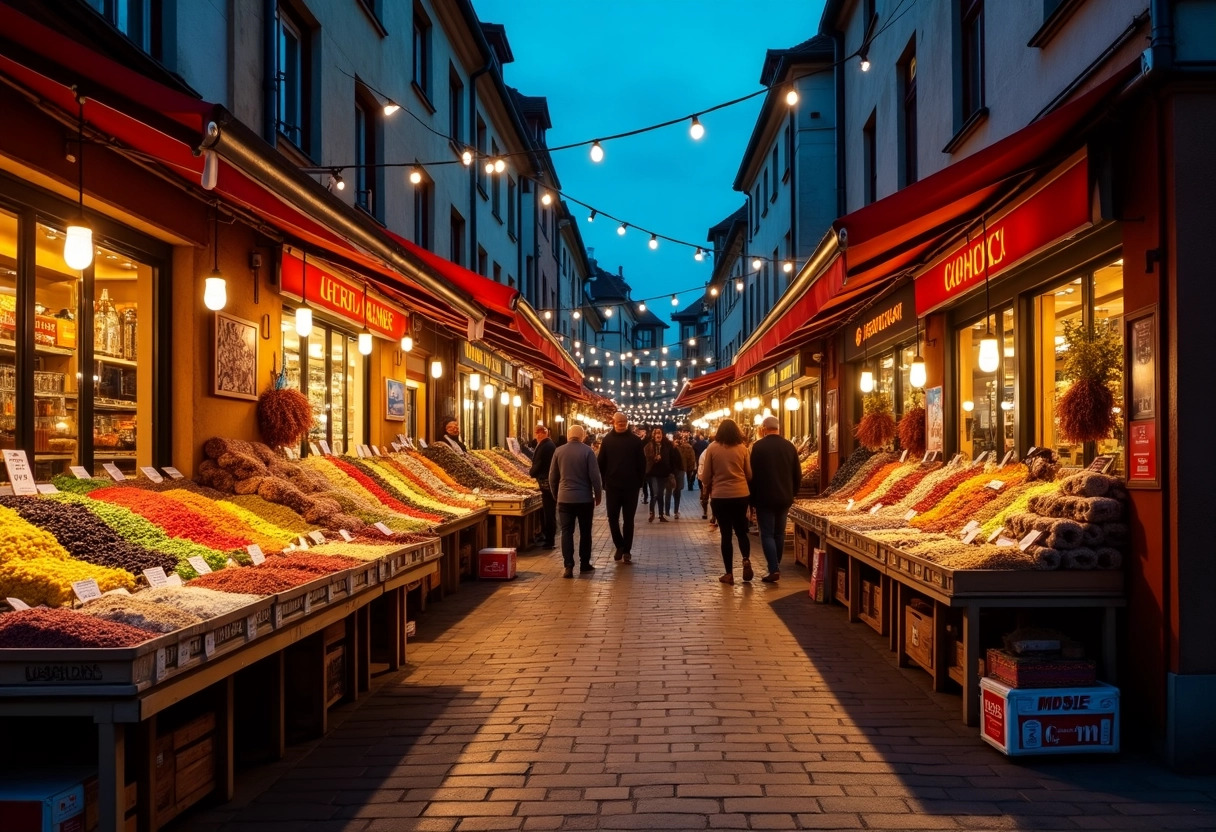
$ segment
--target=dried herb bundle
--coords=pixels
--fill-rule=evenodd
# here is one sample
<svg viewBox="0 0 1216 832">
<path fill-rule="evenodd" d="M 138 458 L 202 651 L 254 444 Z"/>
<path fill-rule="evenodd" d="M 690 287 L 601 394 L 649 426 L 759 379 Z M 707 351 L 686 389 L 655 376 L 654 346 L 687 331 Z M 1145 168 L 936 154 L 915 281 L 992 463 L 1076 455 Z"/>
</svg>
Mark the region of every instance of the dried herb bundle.
<svg viewBox="0 0 1216 832">
<path fill-rule="evenodd" d="M 864 447 L 874 450 L 885 448 L 894 438 L 896 431 L 895 421 L 891 413 L 891 404 L 884 395 L 876 392 L 866 395 L 863 404 L 864 416 L 855 428 L 854 435 Z"/>
<path fill-rule="evenodd" d="M 917 403 L 902 416 L 897 427 L 900 443 L 913 457 L 923 455 L 926 449 L 926 410 L 921 404 Z"/>
<path fill-rule="evenodd" d="M 257 408 L 257 417 L 259 430 L 266 443 L 274 448 L 297 444 L 313 425 L 313 415 L 309 399 L 298 390 L 290 388 L 266 390 L 259 398 Z"/>
<path fill-rule="evenodd" d="M 1118 326 L 1110 323 L 1096 324 L 1091 332 L 1080 322 L 1065 321 L 1064 333 L 1067 349 L 1064 358 L 1064 377 L 1073 382 L 1056 404 L 1061 436 L 1068 442 L 1077 443 L 1100 440 L 1109 436 L 1116 424 L 1114 409 L 1116 403 L 1115 392 L 1121 383 L 1123 352 Z"/>
</svg>

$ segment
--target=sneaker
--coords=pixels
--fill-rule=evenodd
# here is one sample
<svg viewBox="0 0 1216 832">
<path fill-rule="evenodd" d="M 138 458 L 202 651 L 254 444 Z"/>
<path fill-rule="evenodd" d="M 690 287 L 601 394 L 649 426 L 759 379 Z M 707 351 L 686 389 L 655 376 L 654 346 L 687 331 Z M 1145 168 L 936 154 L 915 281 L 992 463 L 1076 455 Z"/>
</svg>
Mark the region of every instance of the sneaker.
<svg viewBox="0 0 1216 832">
<path fill-rule="evenodd" d="M 780 574 L 778 571 L 774 571 L 763 577 L 761 580 L 766 583 L 775 583 L 779 582 L 780 578 Z"/>
<path fill-rule="evenodd" d="M 744 558 L 742 562 L 743 566 L 742 576 L 744 581 L 752 581 L 754 574 L 749 558 Z"/>
<path fill-rule="evenodd" d="M 659 520 L 664 523 L 669 522 L 667 516 L 663 515 L 659 515 Z"/>
<path fill-rule="evenodd" d="M 655 514 L 651 513 L 648 518 L 648 522 L 653 522 L 655 518 Z"/>
<path fill-rule="evenodd" d="M 733 574 L 727 573 L 719 577 L 719 582 L 729 585 L 733 585 L 734 581 Z"/>
<path fill-rule="evenodd" d="M 573 567 L 565 567 L 563 571 L 562 577 L 568 579 L 573 577 Z"/>
<path fill-rule="evenodd" d="M 613 559 L 614 557 L 614 561 L 621 561 L 624 554 L 623 550 L 619 549 L 615 549 Z"/>
<path fill-rule="evenodd" d="M 589 572 L 594 571 L 596 567 L 590 563 L 580 565 L 580 574 Z"/>
</svg>

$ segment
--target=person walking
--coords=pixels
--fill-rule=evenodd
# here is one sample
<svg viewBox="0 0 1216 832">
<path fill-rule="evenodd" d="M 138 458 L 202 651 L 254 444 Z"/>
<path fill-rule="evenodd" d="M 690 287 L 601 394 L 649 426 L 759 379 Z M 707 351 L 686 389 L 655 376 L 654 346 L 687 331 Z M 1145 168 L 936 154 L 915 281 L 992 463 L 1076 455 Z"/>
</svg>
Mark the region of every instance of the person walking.
<svg viewBox="0 0 1216 832">
<path fill-rule="evenodd" d="M 680 434 L 675 441 L 675 446 L 680 458 L 683 475 L 687 489 L 691 492 L 694 488 L 697 476 L 697 456 L 691 445 L 691 438 Z M 675 518 L 679 519 L 680 486 L 675 491 Z M 677 487 L 681 484 L 677 477 Z"/>
<path fill-rule="evenodd" d="M 574 529 L 576 522 L 579 527 L 579 553 L 580 574 L 595 570 L 591 561 L 592 523 L 595 507 L 600 504 L 603 493 L 601 473 L 594 453 L 584 440 L 584 427 L 577 425 L 570 428 L 568 442 L 554 451 L 549 473 L 549 485 L 556 502 L 561 531 L 561 549 L 564 569 L 562 578 L 572 578 L 574 561 Z"/>
<path fill-rule="evenodd" d="M 643 478 L 641 490 L 642 504 L 645 505 L 649 503 L 651 496 L 649 478 L 649 461 L 647 467 L 647 473 Z M 643 428 L 637 427 L 634 432 L 642 442 L 644 449 L 649 440 L 649 432 Z"/>
<path fill-rule="evenodd" d="M 752 444 L 750 455 L 752 471 L 751 502 L 755 509 L 761 544 L 768 572 L 762 582 L 775 583 L 780 580 L 780 563 L 784 547 L 788 513 L 801 482 L 801 470 L 797 450 L 791 442 L 780 436 L 780 422 L 774 415 L 764 419 L 760 427 L 760 438 Z"/>
<path fill-rule="evenodd" d="M 719 424 L 714 442 L 709 445 L 704 454 L 703 486 L 709 496 L 719 527 L 722 554 L 725 571 L 718 581 L 725 584 L 734 584 L 731 534 L 736 536 L 742 558 L 743 580 L 750 581 L 754 575 L 750 560 L 750 541 L 748 537 L 748 523 L 749 483 L 752 479 L 750 456 L 742 434 L 734 420 L 726 419 Z"/>
<path fill-rule="evenodd" d="M 702 432 L 698 431 L 695 435 L 695 437 L 691 443 L 695 456 L 696 465 L 695 470 L 699 472 L 702 455 L 709 443 Z"/>
<path fill-rule="evenodd" d="M 556 523 L 556 499 L 549 486 L 549 476 L 552 458 L 557 446 L 550 437 L 548 427 L 539 423 L 534 429 L 535 443 L 529 475 L 535 479 L 541 492 L 542 502 L 541 546 L 545 549 L 553 549 L 555 545 Z"/>
<path fill-rule="evenodd" d="M 713 516 L 712 509 L 710 505 L 709 494 L 705 487 L 704 480 L 704 469 L 706 458 L 703 453 L 698 461 L 697 478 L 700 484 L 700 502 L 702 510 L 702 520 L 709 519 L 711 528 L 716 528 L 717 524 L 716 517 Z"/>
<path fill-rule="evenodd" d="M 631 564 L 634 533 L 634 520 L 638 504 L 638 496 L 646 471 L 646 461 L 641 440 L 629 430 L 628 416 L 618 411 L 612 418 L 613 429 L 602 437 L 598 458 L 598 464 L 603 482 L 609 526 L 615 549 L 614 560 Z"/>
<path fill-rule="evenodd" d="M 653 522 L 657 512 L 660 522 L 668 522 L 671 502 L 671 479 L 678 464 L 678 457 L 671 442 L 664 434 L 661 428 L 656 427 L 652 431 L 650 439 L 644 447 L 647 467 L 646 472 L 650 487 L 651 497 L 649 522 Z"/>
</svg>

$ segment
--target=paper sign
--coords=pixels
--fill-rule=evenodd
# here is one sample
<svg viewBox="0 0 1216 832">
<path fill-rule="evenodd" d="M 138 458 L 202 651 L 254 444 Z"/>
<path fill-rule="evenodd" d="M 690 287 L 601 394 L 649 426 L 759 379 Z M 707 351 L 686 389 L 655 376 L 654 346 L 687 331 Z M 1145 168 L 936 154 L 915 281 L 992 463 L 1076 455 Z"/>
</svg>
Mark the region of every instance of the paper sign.
<svg viewBox="0 0 1216 832">
<path fill-rule="evenodd" d="M 183 582 L 181 576 L 175 572 L 168 575 L 167 582 L 169 586 L 182 586 Z"/>
<path fill-rule="evenodd" d="M 1038 530 L 1033 530 L 1026 534 L 1018 543 L 1018 547 L 1024 552 L 1038 540 L 1041 536 L 1042 532 Z"/>
<path fill-rule="evenodd" d="M 18 449 L 7 449 L 3 451 L 4 461 L 10 483 L 14 494 L 23 496 L 37 494 L 38 490 L 25 451 Z"/>
<path fill-rule="evenodd" d="M 847 513 L 853 510 L 854 504 L 854 499 L 849 499 L 845 509 Z"/>
<path fill-rule="evenodd" d="M 92 479 L 92 474 L 87 469 L 82 466 L 70 466 L 69 471 L 78 479 Z"/>
<path fill-rule="evenodd" d="M 216 649 L 215 642 L 215 632 L 209 632 L 205 634 L 204 641 L 204 652 L 205 656 L 209 657 L 213 655 Z"/>
<path fill-rule="evenodd" d="M 385 523 L 381 522 L 377 522 L 374 527 L 381 531 L 384 535 L 388 536 L 392 536 L 394 533 Z"/>
<path fill-rule="evenodd" d="M 365 457 L 364 446 L 362 445 L 357 445 L 356 448 L 357 457 L 361 459 Z"/>
<path fill-rule="evenodd" d="M 353 536 L 348 530 L 344 529 L 340 529 L 339 532 L 344 541 L 349 542 L 353 540 Z"/>
<path fill-rule="evenodd" d="M 122 471 L 113 463 L 104 463 L 102 467 L 110 476 L 115 482 L 122 482 L 126 480 L 126 478 Z"/>
<path fill-rule="evenodd" d="M 312 455 L 320 455 L 321 451 L 316 443 L 309 441 L 309 447 Z"/>
<path fill-rule="evenodd" d="M 324 534 L 320 531 L 314 531 L 309 533 L 309 537 L 314 543 L 319 545 L 325 543 L 325 538 Z"/>
<path fill-rule="evenodd" d="M 933 452 L 926 452 L 922 460 L 922 463 L 927 463 L 931 461 Z"/>
<path fill-rule="evenodd" d="M 211 568 L 201 556 L 187 557 L 188 563 L 192 566 L 199 575 L 208 574 L 212 572 Z"/>
<path fill-rule="evenodd" d="M 409 444 L 406 436 L 402 433 L 398 433 L 397 436 L 398 441 L 403 447 Z"/>
<path fill-rule="evenodd" d="M 995 491 L 1000 491 L 1003 487 L 1005 483 L 999 480 L 992 480 L 985 486 L 988 488 Z"/>
<path fill-rule="evenodd" d="M 13 611 L 26 610 L 30 609 L 29 605 L 19 599 L 12 597 L 8 597 L 5 599 Z"/>
<path fill-rule="evenodd" d="M 246 616 L 246 622 L 247 640 L 254 640 L 257 636 L 257 616 Z"/>
<path fill-rule="evenodd" d="M 382 452 L 378 446 L 371 446 L 372 453 L 374 457 L 379 457 L 383 456 Z"/>
<path fill-rule="evenodd" d="M 41 483 L 37 485 L 37 490 L 39 494 L 55 494 L 60 492 L 53 483 Z"/>
<path fill-rule="evenodd" d="M 1001 548 L 1010 548 L 1015 547 L 1018 545 L 1017 541 L 1011 539 L 1002 535 L 1002 536 L 997 539 L 995 545 Z"/>
<path fill-rule="evenodd" d="M 162 587 L 168 585 L 168 577 L 162 567 L 155 567 L 143 570 L 143 574 L 148 582 L 150 587 Z"/>
<path fill-rule="evenodd" d="M 1004 528 L 1000 527 L 993 532 L 987 539 L 987 543 L 993 543 L 997 541 L 1004 532 Z"/>
<path fill-rule="evenodd" d="M 1038 446 L 1031 446 L 1026 453 L 1026 457 L 1028 457 L 1035 453 L 1038 450 Z"/>
<path fill-rule="evenodd" d="M 151 481 L 155 483 L 161 483 L 164 481 L 162 476 L 153 466 L 140 466 L 139 471 Z"/>
<path fill-rule="evenodd" d="M 1114 462 L 1114 457 L 1109 455 L 1104 455 L 1095 457 L 1095 458 L 1087 470 L 1091 472 L 1106 473 Z"/>
<path fill-rule="evenodd" d="M 318 441 L 322 452 L 326 455 L 333 455 L 328 442 L 323 439 Z"/>
<path fill-rule="evenodd" d="M 265 561 L 265 555 L 258 544 L 251 544 L 246 547 L 246 549 L 254 565 L 259 565 Z"/>
<path fill-rule="evenodd" d="M 917 511 L 914 509 L 910 509 L 904 516 L 904 521 L 909 521 L 913 519 L 917 515 Z"/>
<path fill-rule="evenodd" d="M 514 437 L 508 437 L 507 439 L 508 449 L 514 454 L 518 455 L 520 452 L 520 444 L 518 438 Z"/>
<path fill-rule="evenodd" d="M 418 443 L 421 447 L 421 448 L 425 449 L 429 446 L 425 439 L 419 438 Z"/>
<path fill-rule="evenodd" d="M 977 538 L 980 533 L 980 528 L 974 528 L 967 533 L 962 539 L 963 544 L 970 544 Z"/>
<path fill-rule="evenodd" d="M 908 449 L 904 449 L 904 450 L 901 455 L 899 460 L 901 463 L 905 461 L 908 455 Z"/>
<path fill-rule="evenodd" d="M 184 477 L 179 470 L 172 466 L 164 466 L 162 469 L 165 475 L 169 476 L 170 479 L 177 480 L 184 479 Z"/>
<path fill-rule="evenodd" d="M 298 538 L 296 545 L 298 549 L 303 550 L 307 550 L 309 547 L 307 540 L 301 535 Z"/>
<path fill-rule="evenodd" d="M 1000 469 L 1003 469 L 1011 460 L 1014 455 L 1014 451 L 1010 449 L 1002 460 L 1000 464 Z"/>
<path fill-rule="evenodd" d="M 978 521 L 972 520 L 967 523 L 962 530 L 962 533 L 965 534 L 976 528 L 980 525 Z"/>
<path fill-rule="evenodd" d="M 81 602 L 86 602 L 101 597 L 102 594 L 95 579 L 90 578 L 85 580 L 77 581 L 72 583 L 73 592 Z"/>
<path fill-rule="evenodd" d="M 876 514 L 884 505 L 881 503 L 877 503 L 870 509 L 869 513 L 872 515 Z"/>
<path fill-rule="evenodd" d="M 401 451 L 402 447 L 400 443 L 396 442 L 391 443 L 392 450 L 396 453 Z"/>
<path fill-rule="evenodd" d="M 282 551 L 285 554 L 295 551 L 297 547 L 293 544 L 287 544 Z"/>
</svg>

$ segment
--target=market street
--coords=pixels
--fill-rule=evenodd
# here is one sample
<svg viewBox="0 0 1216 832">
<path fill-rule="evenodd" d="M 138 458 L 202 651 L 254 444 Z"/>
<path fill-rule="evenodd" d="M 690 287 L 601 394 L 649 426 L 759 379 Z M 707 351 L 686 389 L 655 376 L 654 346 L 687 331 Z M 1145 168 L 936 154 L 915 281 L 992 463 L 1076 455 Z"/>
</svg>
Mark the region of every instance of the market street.
<svg viewBox="0 0 1216 832">
<path fill-rule="evenodd" d="M 752 583 L 721 586 L 717 537 L 693 506 L 677 522 L 648 524 L 642 505 L 633 565 L 614 564 L 602 508 L 596 521 L 595 572 L 563 581 L 558 553 L 525 554 L 511 583 L 470 582 L 420 615 L 405 670 L 385 680 L 374 694 L 333 713 L 334 728 L 320 741 L 290 748 L 286 761 L 238 775 L 236 800 L 183 818 L 178 828 L 201 832 L 544 829 L 1216 829 L 1216 777 L 1178 776 L 1136 755 L 1010 760 L 983 743 L 959 718 L 959 697 L 932 693 L 924 671 L 898 668 L 885 640 L 863 625 L 848 625 L 842 609 L 810 603 L 806 570 L 786 560 L 779 585 L 761 584 L 762 562 Z"/>
</svg>

